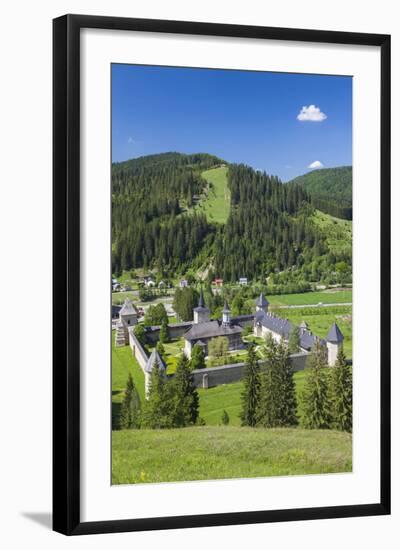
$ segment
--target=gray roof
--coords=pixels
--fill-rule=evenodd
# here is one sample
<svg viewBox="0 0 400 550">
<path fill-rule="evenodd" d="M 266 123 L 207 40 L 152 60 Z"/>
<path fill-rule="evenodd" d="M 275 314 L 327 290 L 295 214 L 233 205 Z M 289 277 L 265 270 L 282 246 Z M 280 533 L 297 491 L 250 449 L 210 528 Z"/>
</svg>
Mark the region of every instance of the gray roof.
<svg viewBox="0 0 400 550">
<path fill-rule="evenodd" d="M 262 292 L 258 298 L 257 297 L 256 303 L 255 303 L 257 307 L 265 307 L 270 304 L 263 294 Z"/>
<path fill-rule="evenodd" d="M 278 334 L 287 340 L 294 325 L 289 320 L 276 317 L 270 313 L 257 312 L 256 317 L 256 321 L 266 328 Z M 313 334 L 307 329 L 300 327 L 299 326 L 300 348 L 307 350 L 311 350 L 314 344 L 318 341 L 325 342 Z"/>
<path fill-rule="evenodd" d="M 210 310 L 208 308 L 200 306 L 197 307 L 192 310 L 195 312 L 209 312 Z"/>
<path fill-rule="evenodd" d="M 133 305 L 131 300 L 127 298 L 126 298 L 124 303 L 120 311 L 120 315 L 128 315 L 137 314 L 137 311 L 135 306 Z"/>
<path fill-rule="evenodd" d="M 310 331 L 308 329 L 300 328 L 299 332 L 300 338 L 300 347 L 308 351 L 311 350 L 316 342 L 320 342 L 324 344 L 325 342 L 324 340 L 315 335 Z"/>
<path fill-rule="evenodd" d="M 331 326 L 327 336 L 326 339 L 328 342 L 335 343 L 339 343 L 343 342 L 344 338 L 343 335 L 340 330 L 336 323 L 334 322 Z"/>
<path fill-rule="evenodd" d="M 221 336 L 228 336 L 234 334 L 238 334 L 242 332 L 243 328 L 239 325 L 233 324 L 229 325 L 225 325 L 220 322 L 221 321 L 215 320 L 204 322 L 205 323 L 194 324 L 189 331 L 184 334 L 184 338 L 189 341 L 201 339 L 206 338 L 211 338 Z"/>
<path fill-rule="evenodd" d="M 271 313 L 265 313 L 256 317 L 256 318 L 259 323 L 266 328 L 282 336 L 287 339 L 292 328 L 292 324 L 287 319 L 283 319 L 275 316 Z"/>
<path fill-rule="evenodd" d="M 160 369 L 165 370 L 166 365 L 164 361 L 155 348 L 150 355 L 144 368 L 145 372 L 150 373 L 152 372 L 155 362 L 158 361 L 158 364 Z"/>
</svg>

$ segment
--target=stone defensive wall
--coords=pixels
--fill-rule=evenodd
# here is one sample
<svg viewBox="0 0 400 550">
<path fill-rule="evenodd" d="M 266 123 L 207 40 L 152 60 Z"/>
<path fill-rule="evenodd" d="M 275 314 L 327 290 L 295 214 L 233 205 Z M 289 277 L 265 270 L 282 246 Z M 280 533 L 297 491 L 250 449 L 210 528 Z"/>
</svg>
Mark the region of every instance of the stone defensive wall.
<svg viewBox="0 0 400 550">
<path fill-rule="evenodd" d="M 240 381 L 244 375 L 244 367 L 245 363 L 238 363 L 195 370 L 192 373 L 196 387 L 205 389 L 223 384 L 227 384 Z M 310 353 L 305 352 L 293 354 L 290 357 L 291 364 L 294 372 L 296 372 L 304 369 L 306 365 L 306 360 L 309 354 Z"/>
<path fill-rule="evenodd" d="M 230 384 L 241 380 L 244 375 L 244 362 L 200 369 L 192 371 L 195 385 L 198 388 L 205 388 L 205 389 L 223 384 Z M 138 340 L 133 331 L 133 326 L 129 330 L 129 344 L 133 355 L 138 362 L 142 370 L 144 371 L 148 358 L 147 354 L 143 347 Z M 292 364 L 293 371 L 296 372 L 304 369 L 306 365 L 306 360 L 309 354 L 307 351 L 290 355 L 290 360 Z M 151 331 L 145 335 L 148 337 L 154 334 L 154 329 L 158 329 L 161 327 L 151 327 Z M 182 322 L 175 327 L 172 328 L 182 329 Z M 184 323 L 187 325 L 192 323 Z M 185 331 L 188 329 L 186 325 Z M 170 324 L 169 329 L 172 329 Z M 158 339 L 158 332 L 157 337 L 156 342 Z"/>
<path fill-rule="evenodd" d="M 191 327 L 194 322 L 190 321 L 189 322 L 177 323 L 173 323 L 168 325 L 168 332 L 171 339 L 179 338 L 185 334 Z M 146 337 L 149 342 L 154 343 L 158 342 L 160 330 L 161 326 L 151 326 L 146 328 Z"/>
<path fill-rule="evenodd" d="M 133 356 L 135 357 L 143 371 L 144 371 L 148 358 L 147 354 L 139 341 L 135 335 L 133 331 L 133 326 L 129 330 L 129 345 L 132 351 Z"/>
</svg>

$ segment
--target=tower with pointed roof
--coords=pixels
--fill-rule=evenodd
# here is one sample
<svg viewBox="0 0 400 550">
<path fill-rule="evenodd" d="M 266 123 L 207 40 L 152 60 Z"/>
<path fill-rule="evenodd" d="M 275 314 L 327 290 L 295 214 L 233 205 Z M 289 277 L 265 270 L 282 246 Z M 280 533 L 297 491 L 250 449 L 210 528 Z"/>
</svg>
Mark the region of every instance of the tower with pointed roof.
<svg viewBox="0 0 400 550">
<path fill-rule="evenodd" d="M 201 323 L 208 322 L 210 317 L 210 310 L 206 307 L 204 299 L 203 291 L 201 288 L 200 295 L 198 305 L 197 307 L 193 309 L 193 315 L 194 323 L 196 324 Z"/>
<path fill-rule="evenodd" d="M 159 369 L 162 376 L 165 376 L 166 370 L 166 366 L 165 362 L 160 355 L 155 348 L 150 355 L 144 367 L 145 383 L 145 395 L 147 400 L 148 394 L 150 389 L 151 377 L 152 372 L 156 363 L 157 363 Z"/>
<path fill-rule="evenodd" d="M 136 308 L 133 304 L 131 300 L 127 298 L 124 303 L 119 313 L 119 320 L 116 327 L 116 346 L 121 346 L 129 344 L 129 335 L 128 331 L 129 327 L 137 324 L 138 320 L 138 316 Z"/>
<path fill-rule="evenodd" d="M 268 301 L 262 292 L 258 298 L 257 298 L 255 303 L 256 307 L 256 312 L 263 311 L 265 314 L 268 310 L 269 303 Z"/>
<path fill-rule="evenodd" d="M 226 300 L 225 299 L 224 306 L 224 307 L 222 311 L 222 322 L 223 326 L 229 326 L 231 322 L 231 312 L 228 304 Z"/>
<path fill-rule="evenodd" d="M 327 336 L 326 337 L 326 342 L 328 354 L 328 365 L 333 366 L 335 365 L 338 353 L 343 344 L 344 337 L 335 321 L 331 326 Z"/>
</svg>

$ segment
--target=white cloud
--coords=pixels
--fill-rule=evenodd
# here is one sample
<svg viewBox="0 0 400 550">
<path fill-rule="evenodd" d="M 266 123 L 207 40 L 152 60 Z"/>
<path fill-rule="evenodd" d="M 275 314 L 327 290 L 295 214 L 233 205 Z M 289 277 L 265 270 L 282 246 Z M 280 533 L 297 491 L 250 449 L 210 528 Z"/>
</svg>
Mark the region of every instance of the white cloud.
<svg viewBox="0 0 400 550">
<path fill-rule="evenodd" d="M 308 166 L 308 168 L 313 169 L 323 168 L 324 167 L 323 163 L 318 160 L 317 160 L 313 162 Z"/>
<path fill-rule="evenodd" d="M 301 121 L 305 121 L 320 122 L 326 119 L 327 115 L 320 110 L 320 108 L 312 105 L 307 106 L 303 106 L 301 110 L 297 116 L 297 120 Z"/>
</svg>

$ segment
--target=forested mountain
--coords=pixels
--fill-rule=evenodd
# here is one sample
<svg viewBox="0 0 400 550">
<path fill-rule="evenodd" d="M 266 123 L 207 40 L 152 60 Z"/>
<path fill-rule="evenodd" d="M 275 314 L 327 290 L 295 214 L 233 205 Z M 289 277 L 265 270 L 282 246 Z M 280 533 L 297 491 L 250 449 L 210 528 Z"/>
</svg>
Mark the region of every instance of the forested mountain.
<svg viewBox="0 0 400 550">
<path fill-rule="evenodd" d="M 314 208 L 307 187 L 298 183 L 284 184 L 277 178 L 254 170 L 247 166 L 230 164 L 228 168 L 221 168 L 225 175 L 230 193 L 230 211 L 225 223 L 218 223 L 206 216 L 201 206 L 201 201 L 211 189 L 203 175 L 207 170 L 227 164 L 222 160 L 208 154 L 185 155 L 174 153 L 165 153 L 112 164 L 112 215 L 113 273 L 132 268 L 155 269 L 163 276 L 173 277 L 185 274 L 189 270 L 206 272 L 210 281 L 216 275 L 227 281 L 237 281 L 239 277 L 247 277 L 251 280 L 265 280 L 266 276 L 280 272 L 292 281 L 301 282 L 326 278 L 335 281 L 336 265 L 342 262 L 341 279 L 351 277 L 351 247 L 344 250 L 331 250 L 325 229 L 313 219 Z"/>
<path fill-rule="evenodd" d="M 328 168 L 315 170 L 291 180 L 288 185 L 294 184 L 301 185 L 310 195 L 312 204 L 320 210 L 336 217 L 347 219 L 352 219 L 352 166 L 342 166 L 344 167 Z"/>
</svg>

